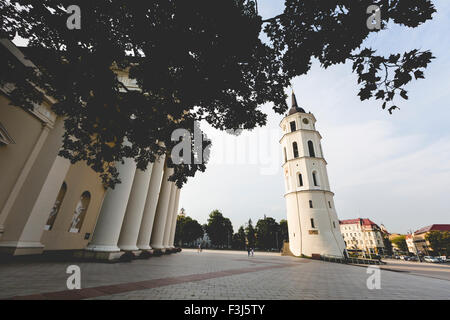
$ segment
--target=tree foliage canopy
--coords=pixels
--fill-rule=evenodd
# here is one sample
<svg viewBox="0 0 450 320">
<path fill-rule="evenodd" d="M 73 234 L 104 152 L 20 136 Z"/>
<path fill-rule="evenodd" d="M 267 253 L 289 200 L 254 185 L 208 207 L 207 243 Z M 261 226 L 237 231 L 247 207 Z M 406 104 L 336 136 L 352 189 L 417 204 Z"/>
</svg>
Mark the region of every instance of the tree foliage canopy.
<svg viewBox="0 0 450 320">
<path fill-rule="evenodd" d="M 402 252 L 408 252 L 408 247 L 406 241 L 406 237 L 403 235 L 399 235 L 391 240 L 392 243 Z"/>
<path fill-rule="evenodd" d="M 179 215 L 177 218 L 177 222 L 175 236 L 175 243 L 190 243 L 204 236 L 203 227 L 198 223 L 198 221 L 188 216 L 183 216 Z"/>
<path fill-rule="evenodd" d="M 439 231 L 433 230 L 435 231 L 431 231 L 425 235 L 425 239 L 430 243 L 431 248 L 435 254 L 444 255 L 448 255 L 450 252 L 450 232 L 446 231 Z"/>
<path fill-rule="evenodd" d="M 238 230 L 238 232 L 234 234 L 233 235 L 232 244 L 232 248 L 235 249 L 240 250 L 244 250 L 246 247 L 246 236 L 245 231 L 243 226 L 241 226 Z"/>
<path fill-rule="evenodd" d="M 264 219 L 259 219 L 256 225 L 256 247 L 259 249 L 266 250 L 275 248 L 278 249 L 280 248 L 281 240 L 281 229 L 279 224 L 273 218 L 269 217 L 264 217 Z"/>
<path fill-rule="evenodd" d="M 281 238 L 283 242 L 285 242 L 283 241 L 289 242 L 288 224 L 287 220 L 285 219 L 281 219 L 279 223 L 280 224 Z"/>
<path fill-rule="evenodd" d="M 10 82 L 15 86 L 9 93 L 13 104 L 28 108 L 42 99 L 42 93 L 33 87 L 32 82 L 57 100 L 53 110 L 65 119 L 65 132 L 61 154 L 73 162 L 84 160 L 112 186 L 118 179 L 114 166 L 104 166 L 127 157 L 134 157 L 139 168 L 145 168 L 149 162 L 172 148 L 171 133 L 175 128 L 192 128 L 194 120 L 204 120 L 217 129 L 251 129 L 265 124 L 267 115 L 259 109 L 264 103 L 271 103 L 275 112 L 282 113 L 287 110 L 285 90 L 294 77 L 308 74 L 313 59 L 318 59 L 323 68 L 349 61 L 353 61 L 353 71 L 357 73 L 360 99 L 381 99 L 383 108 L 391 112 L 397 108 L 393 99 L 398 95 L 407 100 L 406 85 L 413 79 L 423 78 L 425 69 L 433 57 L 429 51 L 413 50 L 402 54 L 395 52 L 386 57 L 378 55 L 374 49 L 361 47 L 371 31 L 366 26 L 367 6 L 375 4 L 380 7 L 383 28 L 389 22 L 413 28 L 430 19 L 435 10 L 430 0 L 286 0 L 284 13 L 266 20 L 259 15 L 256 0 L 156 0 L 152 1 L 106 0 L 77 1 L 71 0 L 9 0 L 0 2 L 0 37 L 14 38 L 16 34 L 29 40 L 27 52 L 40 71 L 19 67 L 11 56 L 0 60 L 0 86 Z M 172 178 L 180 186 L 198 171 L 205 171 L 205 163 L 176 165 Z M 81 9 L 81 30 L 69 30 L 66 25 L 68 14 L 65 9 L 70 5 L 78 5 Z M 123 70 L 137 83 L 139 90 L 128 90 L 115 69 Z M 262 41 L 261 33 L 265 34 L 267 41 Z M 169 158 L 168 166 L 174 167 Z"/>
<path fill-rule="evenodd" d="M 210 213 L 208 220 L 206 230 L 213 246 L 225 247 L 232 244 L 233 228 L 231 221 L 228 218 L 224 217 L 222 213 L 218 210 L 215 210 Z"/>
<path fill-rule="evenodd" d="M 256 242 L 256 231 L 254 227 L 251 219 L 249 219 L 247 225 L 245 229 L 247 241 L 247 244 L 248 248 L 255 248 Z"/>
</svg>

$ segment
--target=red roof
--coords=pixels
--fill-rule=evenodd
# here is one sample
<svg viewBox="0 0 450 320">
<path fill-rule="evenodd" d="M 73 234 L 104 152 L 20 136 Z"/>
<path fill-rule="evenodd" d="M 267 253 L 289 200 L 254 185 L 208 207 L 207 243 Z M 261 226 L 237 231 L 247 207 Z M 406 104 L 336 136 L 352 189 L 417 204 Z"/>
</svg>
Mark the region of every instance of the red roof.
<svg viewBox="0 0 450 320">
<path fill-rule="evenodd" d="M 420 234 L 425 233 L 431 231 L 450 231 L 450 224 L 435 224 L 425 227 L 422 228 L 416 231 L 415 230 L 415 234 Z"/>
<path fill-rule="evenodd" d="M 363 225 L 368 226 L 376 225 L 376 223 L 367 218 L 356 218 L 358 219 L 354 219 L 340 220 L 340 224 L 359 224 Z"/>
</svg>

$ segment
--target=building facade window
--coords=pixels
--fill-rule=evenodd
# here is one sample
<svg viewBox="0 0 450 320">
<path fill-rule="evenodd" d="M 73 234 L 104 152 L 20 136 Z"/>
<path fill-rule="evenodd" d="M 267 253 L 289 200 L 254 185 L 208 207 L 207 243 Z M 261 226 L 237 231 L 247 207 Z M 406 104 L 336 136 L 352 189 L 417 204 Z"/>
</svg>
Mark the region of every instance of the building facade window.
<svg viewBox="0 0 450 320">
<path fill-rule="evenodd" d="M 298 186 L 301 187 L 303 186 L 303 182 L 302 175 L 301 173 L 298 173 Z"/>
<path fill-rule="evenodd" d="M 293 142 L 293 154 L 294 158 L 298 158 L 299 156 L 298 150 L 298 146 L 296 142 Z"/>
<path fill-rule="evenodd" d="M 291 121 L 290 123 L 290 127 L 291 131 L 292 132 L 296 131 L 296 125 L 295 121 Z"/>
<path fill-rule="evenodd" d="M 311 157 L 315 157 L 315 154 L 313 142 L 310 140 L 309 139 L 308 144 L 309 156 Z"/>
<path fill-rule="evenodd" d="M 313 204 L 312 200 L 309 200 L 309 207 L 312 208 L 313 208 Z"/>
<path fill-rule="evenodd" d="M 330 200 L 329 202 L 328 200 L 329 208 L 332 208 Z"/>
<path fill-rule="evenodd" d="M 284 158 L 284 162 L 287 162 L 287 156 L 286 147 L 284 147 L 283 150 Z"/>
<path fill-rule="evenodd" d="M 71 224 L 68 231 L 74 233 L 79 233 L 83 224 L 86 214 L 90 201 L 91 197 L 90 193 L 88 191 L 84 191 L 86 192 L 83 192 L 77 205 L 75 209 Z"/>
<path fill-rule="evenodd" d="M 62 203 L 66 193 L 67 189 L 67 185 L 64 181 L 59 191 L 56 199 L 49 216 L 45 226 L 44 227 L 45 230 L 51 230 L 53 226 Z"/>
<path fill-rule="evenodd" d="M 315 170 L 312 174 L 314 186 L 318 186 L 317 176 Z"/>
<path fill-rule="evenodd" d="M 311 223 L 311 227 L 314 228 L 315 228 L 314 219 L 312 218 L 310 219 Z"/>
</svg>

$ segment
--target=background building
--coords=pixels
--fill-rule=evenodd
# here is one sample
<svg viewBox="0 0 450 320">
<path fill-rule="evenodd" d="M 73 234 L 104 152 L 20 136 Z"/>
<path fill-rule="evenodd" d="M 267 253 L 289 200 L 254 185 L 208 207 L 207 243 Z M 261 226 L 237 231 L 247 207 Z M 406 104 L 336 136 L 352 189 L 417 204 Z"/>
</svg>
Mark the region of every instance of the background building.
<svg viewBox="0 0 450 320">
<path fill-rule="evenodd" d="M 422 228 L 416 231 L 411 235 L 410 240 L 411 244 L 413 240 L 418 253 L 424 255 L 433 255 L 438 253 L 433 252 L 433 249 L 426 237 L 429 233 L 433 231 L 444 232 L 450 232 L 450 224 L 433 224 Z M 408 244 L 408 249 L 410 247 Z"/>
<path fill-rule="evenodd" d="M 379 226 L 368 218 L 358 218 L 340 221 L 340 229 L 346 245 L 346 247 L 349 253 L 353 252 L 356 253 L 360 252 L 374 254 L 384 254 L 383 232 Z"/>
<path fill-rule="evenodd" d="M 405 237 L 406 243 L 408 248 L 408 252 L 415 254 L 419 253 L 415 245 L 414 241 L 413 237 L 414 238 L 413 234 L 407 234 Z"/>
<path fill-rule="evenodd" d="M 394 241 L 393 240 L 398 238 L 401 237 L 405 237 L 405 241 L 406 240 L 406 236 L 401 234 L 395 233 L 391 233 L 393 234 L 389 234 L 389 238 L 388 238 L 392 245 L 393 251 L 393 253 L 397 255 L 401 254 L 405 254 L 406 252 L 400 248 L 398 244 Z"/>
</svg>

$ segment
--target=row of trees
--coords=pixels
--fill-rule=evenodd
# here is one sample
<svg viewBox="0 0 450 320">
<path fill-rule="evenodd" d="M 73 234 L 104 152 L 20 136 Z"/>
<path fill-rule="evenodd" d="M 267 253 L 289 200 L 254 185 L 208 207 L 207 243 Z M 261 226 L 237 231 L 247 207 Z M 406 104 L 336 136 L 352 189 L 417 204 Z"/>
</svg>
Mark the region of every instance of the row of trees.
<svg viewBox="0 0 450 320">
<path fill-rule="evenodd" d="M 288 240 L 287 220 L 281 220 L 280 223 L 276 222 L 273 218 L 264 216 L 264 218 L 257 221 L 256 226 L 253 226 L 251 218 L 246 225 L 246 227 L 242 226 L 238 229 L 238 232 L 233 235 L 232 248 L 241 250 L 247 248 L 257 248 L 261 250 L 269 250 L 274 249 L 279 250 L 284 242 Z"/>
<path fill-rule="evenodd" d="M 184 246 L 192 244 L 196 240 L 203 237 L 204 233 L 203 227 L 199 224 L 197 220 L 193 219 L 189 216 L 179 215 L 177 218 L 177 222 L 175 236 L 175 243 L 180 246 Z"/>
<path fill-rule="evenodd" d="M 257 248 L 263 250 L 281 249 L 283 242 L 288 240 L 288 229 L 286 220 L 282 220 L 278 223 L 273 218 L 264 216 L 264 218 L 258 220 L 255 226 L 250 218 L 246 226 L 240 226 L 235 234 L 230 219 L 225 217 L 219 210 L 215 210 L 210 213 L 207 224 L 202 225 L 190 217 L 186 216 L 178 216 L 175 238 L 175 244 L 187 246 L 192 246 L 196 240 L 203 238 L 204 234 L 207 233 L 212 247 L 219 248 L 230 248 L 239 250 L 243 250 L 247 248 Z"/>
<path fill-rule="evenodd" d="M 425 235 L 425 240 L 429 243 L 429 247 L 431 250 L 430 254 L 435 255 L 450 255 L 450 232 L 446 231 L 442 232 L 443 231 L 431 231 Z M 400 235 L 392 240 L 392 243 L 398 248 L 400 252 L 408 252 L 408 247 L 406 242 L 406 238 L 404 235 Z"/>
<path fill-rule="evenodd" d="M 433 252 L 439 255 L 444 255 L 449 256 L 450 254 L 450 232 L 446 231 L 443 232 L 439 231 L 430 231 L 424 238 L 428 241 Z"/>
</svg>

